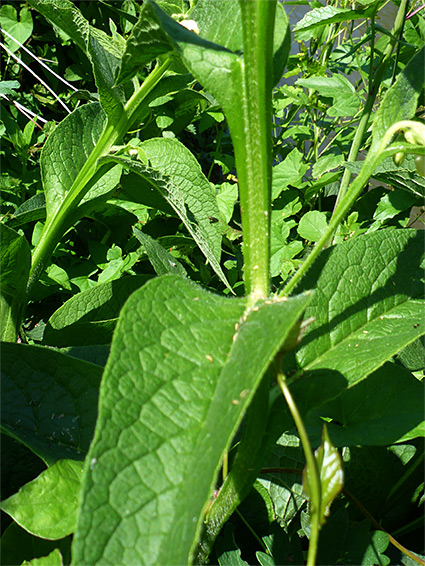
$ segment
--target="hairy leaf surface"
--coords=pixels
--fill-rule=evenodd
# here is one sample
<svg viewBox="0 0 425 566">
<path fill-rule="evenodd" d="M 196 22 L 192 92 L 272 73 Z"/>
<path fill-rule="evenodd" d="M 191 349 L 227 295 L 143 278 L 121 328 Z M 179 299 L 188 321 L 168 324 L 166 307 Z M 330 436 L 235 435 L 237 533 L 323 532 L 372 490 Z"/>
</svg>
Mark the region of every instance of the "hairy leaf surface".
<svg viewBox="0 0 425 566">
<path fill-rule="evenodd" d="M 101 391 L 99 422 L 85 472 L 83 501 L 74 544 L 74 562 L 95 564 L 106 563 L 133 564 L 137 563 L 186 564 L 198 534 L 204 506 L 211 494 L 222 454 L 234 434 L 246 407 L 267 367 L 310 298 L 304 295 L 285 301 L 268 301 L 245 313 L 247 299 L 229 299 L 208 293 L 184 278 L 166 276 L 150 282 L 132 296 L 124 308 L 117 328 Z"/>
</svg>

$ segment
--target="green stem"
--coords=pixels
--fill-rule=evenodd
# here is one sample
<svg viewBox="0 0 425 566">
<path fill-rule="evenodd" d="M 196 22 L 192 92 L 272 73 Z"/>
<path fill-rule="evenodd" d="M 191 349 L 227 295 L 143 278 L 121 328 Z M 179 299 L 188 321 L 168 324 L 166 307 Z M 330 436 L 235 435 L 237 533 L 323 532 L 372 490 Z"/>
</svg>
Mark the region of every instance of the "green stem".
<svg viewBox="0 0 425 566">
<path fill-rule="evenodd" d="M 273 35 L 276 1 L 261 1 L 241 0 L 243 39 L 242 94 L 241 98 L 244 102 L 243 115 L 243 135 L 241 139 L 234 141 L 235 156 L 240 194 L 245 272 L 245 287 L 253 302 L 268 296 L 270 284 L 269 264 L 270 260 L 270 219 L 272 148 L 272 102 L 271 98 L 272 88 Z"/>
<path fill-rule="evenodd" d="M 334 213 L 325 232 L 317 242 L 308 256 L 296 273 L 279 294 L 279 296 L 288 295 L 295 287 L 308 270 L 327 243 L 338 226 L 350 209 L 363 189 L 375 169 L 381 161 L 400 152 L 423 155 L 425 148 L 421 146 L 415 146 L 403 143 L 397 144 L 392 144 L 389 148 L 385 148 L 395 134 L 402 129 L 409 129 L 414 122 L 408 121 L 400 121 L 389 128 L 383 138 L 379 147 L 373 154 L 367 157 L 360 172 L 351 185 L 346 195 L 345 199 L 341 202 L 339 207 Z"/>
<path fill-rule="evenodd" d="M 320 526 L 321 490 L 321 485 L 319 471 L 317 465 L 302 418 L 299 412 L 286 381 L 285 377 L 280 370 L 277 375 L 277 380 L 280 388 L 284 396 L 296 426 L 304 452 L 307 466 L 310 476 L 310 483 L 311 521 L 311 530 L 307 561 L 307 566 L 314 566 L 316 561 L 318 545 Z"/>
<path fill-rule="evenodd" d="M 364 136 L 369 123 L 370 117 L 379 88 L 385 71 L 390 61 L 394 46 L 403 30 L 404 22 L 408 0 L 402 0 L 396 18 L 393 28 L 391 32 L 391 37 L 388 42 L 382 57 L 375 71 L 373 71 L 373 55 L 375 31 L 374 20 L 375 13 L 372 17 L 371 54 L 369 77 L 369 87 L 368 94 L 359 124 L 356 131 L 350 150 L 347 161 L 356 161 L 357 159 Z M 351 177 L 351 172 L 347 168 L 344 172 L 334 209 L 334 215 L 338 207 L 345 196 Z"/>
<path fill-rule="evenodd" d="M 108 120 L 104 130 L 92 152 L 80 170 L 57 213 L 47 221 L 40 239 L 33 253 L 32 263 L 27 290 L 27 299 L 29 299 L 34 285 L 39 278 L 60 239 L 68 228 L 77 207 L 92 185 L 91 181 L 95 175 L 99 159 L 108 153 L 111 147 L 124 136 L 132 124 L 136 111 L 146 96 L 158 82 L 161 77 L 169 67 L 171 60 L 167 58 L 163 64 L 157 66 L 140 87 L 131 97 L 126 104 L 122 115 L 118 123 L 112 123 Z"/>
</svg>

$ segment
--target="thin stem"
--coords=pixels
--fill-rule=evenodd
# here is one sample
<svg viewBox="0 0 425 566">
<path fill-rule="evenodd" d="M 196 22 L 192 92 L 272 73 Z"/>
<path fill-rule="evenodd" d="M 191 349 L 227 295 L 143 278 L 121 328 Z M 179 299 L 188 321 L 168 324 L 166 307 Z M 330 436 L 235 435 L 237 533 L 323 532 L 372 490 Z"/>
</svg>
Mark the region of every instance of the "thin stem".
<svg viewBox="0 0 425 566">
<path fill-rule="evenodd" d="M 393 28 L 391 32 L 391 37 L 388 42 L 382 58 L 374 72 L 373 69 L 373 63 L 375 28 L 374 21 L 376 10 L 372 16 L 371 55 L 369 74 L 369 89 L 363 112 L 351 146 L 347 161 L 356 161 L 369 121 L 373 107 L 383 76 L 391 57 L 394 45 L 398 39 L 403 29 L 408 0 L 402 0 L 399 8 Z M 345 196 L 351 177 L 351 172 L 346 168 L 342 179 L 334 209 L 334 215 L 339 205 Z"/>
<path fill-rule="evenodd" d="M 359 509 L 365 517 L 369 519 L 371 523 L 376 529 L 386 533 L 389 537 L 391 544 L 400 550 L 404 554 L 409 557 L 422 566 L 425 566 L 425 561 L 423 560 L 405 547 L 400 543 L 389 533 L 385 530 L 363 505 L 360 501 L 345 488 L 343 488 L 344 495 L 352 501 Z M 268 468 L 264 468 L 261 470 L 261 474 L 273 474 L 277 473 L 286 474 L 302 475 L 303 471 L 295 468 L 272 467 Z"/>
<path fill-rule="evenodd" d="M 314 566 L 316 561 L 320 527 L 321 491 L 320 475 L 317 465 L 302 418 L 295 403 L 283 373 L 280 370 L 277 375 L 277 382 L 284 396 L 296 426 L 305 455 L 307 467 L 309 471 L 310 477 L 311 519 L 312 519 L 308 553 L 307 560 L 307 566 Z"/>
</svg>

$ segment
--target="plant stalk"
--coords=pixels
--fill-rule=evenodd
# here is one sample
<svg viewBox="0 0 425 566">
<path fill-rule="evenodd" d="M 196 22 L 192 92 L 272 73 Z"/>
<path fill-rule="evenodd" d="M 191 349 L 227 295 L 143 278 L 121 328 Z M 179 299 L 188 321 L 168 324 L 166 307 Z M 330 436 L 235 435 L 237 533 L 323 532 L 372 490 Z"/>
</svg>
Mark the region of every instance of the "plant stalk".
<svg viewBox="0 0 425 566">
<path fill-rule="evenodd" d="M 277 382 L 284 396 L 296 426 L 303 448 L 311 480 L 310 485 L 311 521 L 311 532 L 307 560 L 307 566 L 314 566 L 316 561 L 317 556 L 320 525 L 321 491 L 321 484 L 319 471 L 317 465 L 302 418 L 299 412 L 286 381 L 285 377 L 279 369 L 277 376 Z"/>
<path fill-rule="evenodd" d="M 27 300 L 29 300 L 33 287 L 45 268 L 58 242 L 68 228 L 77 207 L 93 184 L 92 180 L 95 175 L 98 165 L 98 160 L 109 152 L 110 148 L 124 136 L 132 124 L 136 111 L 147 95 L 158 82 L 171 63 L 171 59 L 167 58 L 162 64 L 157 66 L 140 87 L 131 97 L 126 104 L 122 115 L 118 123 L 112 123 L 108 120 L 104 130 L 92 152 L 77 175 L 58 212 L 47 221 L 40 239 L 33 252 L 32 263 L 27 289 Z M 107 170 L 103 168 L 103 174 Z"/>
<path fill-rule="evenodd" d="M 253 302 L 268 297 L 270 285 L 270 218 L 272 151 L 272 88 L 273 34 L 276 5 L 275 1 L 261 1 L 241 0 L 243 39 L 244 50 L 242 67 L 243 111 L 243 139 L 234 140 L 235 158 L 239 184 L 243 237 L 243 247 L 245 270 L 245 284 L 246 292 Z"/>
<path fill-rule="evenodd" d="M 400 4 L 391 34 L 381 60 L 378 65 L 375 71 L 373 71 L 373 55 L 375 31 L 374 20 L 374 14 L 372 18 L 371 55 L 371 61 L 369 73 L 369 86 L 368 93 L 364 108 L 350 150 L 347 161 L 356 161 L 358 156 L 365 133 L 369 123 L 370 117 L 381 82 L 385 71 L 390 61 L 394 46 L 398 40 L 404 26 L 404 22 L 408 4 L 408 0 L 402 0 Z M 351 177 L 351 173 L 349 169 L 345 169 L 334 208 L 334 215 L 338 207 L 345 196 Z"/>
</svg>

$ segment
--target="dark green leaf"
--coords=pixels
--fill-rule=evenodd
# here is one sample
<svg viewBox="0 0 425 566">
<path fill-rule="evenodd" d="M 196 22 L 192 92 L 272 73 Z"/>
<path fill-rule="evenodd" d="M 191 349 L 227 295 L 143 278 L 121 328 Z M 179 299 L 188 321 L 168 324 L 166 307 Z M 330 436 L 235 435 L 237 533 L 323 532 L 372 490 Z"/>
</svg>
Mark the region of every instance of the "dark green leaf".
<svg viewBox="0 0 425 566">
<path fill-rule="evenodd" d="M 6 227 L 4 224 L 0 224 L 0 286 L 1 290 L 0 305 L 1 340 L 16 340 L 16 325 L 20 318 L 21 309 L 25 300 L 26 289 L 31 263 L 31 255 L 30 248 L 25 236 L 19 234 L 10 228 Z"/>
<path fill-rule="evenodd" d="M 137 276 L 125 277 L 106 283 L 101 283 L 87 290 L 75 295 L 70 299 L 51 316 L 47 323 L 43 339 L 43 343 L 54 346 L 64 347 L 69 346 L 84 346 L 94 344 L 104 344 L 110 342 L 121 308 L 130 295 L 150 278 L 144 275 Z"/>
<path fill-rule="evenodd" d="M 70 537 L 57 541 L 50 541 L 33 536 L 23 529 L 19 527 L 16 523 L 12 523 L 5 531 L 2 535 L 0 542 L 0 550 L 2 559 L 2 563 L 8 566 L 21 566 L 25 560 L 30 562 L 36 558 L 45 559 L 40 563 L 34 562 L 35 566 L 53 566 L 56 562 L 50 562 L 46 565 L 46 557 L 58 548 L 64 558 L 65 565 L 69 563 L 71 541 Z M 61 562 L 57 563 L 62 566 Z"/>
<path fill-rule="evenodd" d="M 60 459 L 83 459 L 90 443 L 93 433 L 97 415 L 97 400 L 102 368 L 96 365 L 85 362 L 56 351 L 41 347 L 16 344 L 2 343 L 2 402 L 1 415 L 3 432 L 21 441 L 49 465 Z"/>
<path fill-rule="evenodd" d="M 328 429 L 333 442 L 336 446 L 375 445 L 389 445 L 398 442 L 405 442 L 413 438 L 425 436 L 424 409 L 424 391 L 423 384 L 419 381 L 408 371 L 394 363 L 388 363 L 351 388 L 345 391 L 335 399 L 317 407 L 309 413 L 306 423 L 308 425 L 315 423 L 315 428 L 309 426 L 309 432 L 316 440 L 320 433 L 322 419 L 329 420 Z"/>
<path fill-rule="evenodd" d="M 186 271 L 179 261 L 167 251 L 164 247 L 149 236 L 136 228 L 133 228 L 133 233 L 143 245 L 146 253 L 157 275 L 176 274 L 185 277 L 186 275 Z"/>
<path fill-rule="evenodd" d="M 44 193 L 38 193 L 26 201 L 14 212 L 14 213 L 8 221 L 8 226 L 15 228 L 23 225 L 29 222 L 44 220 L 46 216 L 46 205 Z"/>
</svg>

